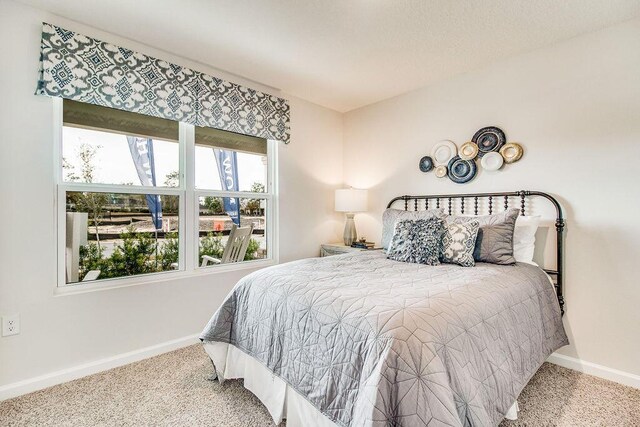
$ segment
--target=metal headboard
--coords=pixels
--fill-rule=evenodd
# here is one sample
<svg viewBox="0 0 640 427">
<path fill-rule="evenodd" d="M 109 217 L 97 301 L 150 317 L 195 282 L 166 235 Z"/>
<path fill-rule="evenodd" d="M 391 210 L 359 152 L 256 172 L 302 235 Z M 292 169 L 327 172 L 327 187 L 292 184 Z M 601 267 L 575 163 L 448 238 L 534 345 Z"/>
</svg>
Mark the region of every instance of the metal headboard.
<svg viewBox="0 0 640 427">
<path fill-rule="evenodd" d="M 549 194 L 537 191 L 523 191 L 487 193 L 454 194 L 436 195 L 423 195 L 417 196 L 407 195 L 396 197 L 387 204 L 388 209 L 396 202 L 403 201 L 405 211 L 412 207 L 415 211 L 419 210 L 420 203 L 424 203 L 424 209 L 437 208 L 444 208 L 450 215 L 454 213 L 454 201 L 458 201 L 460 213 L 464 214 L 466 209 L 471 213 L 470 204 L 473 203 L 473 215 L 479 215 L 479 201 L 488 201 L 488 213 L 492 214 L 499 209 L 498 204 L 502 203 L 504 210 L 508 209 L 512 197 L 519 201 L 519 207 L 521 215 L 525 215 L 526 204 L 529 197 L 541 197 L 552 203 L 556 212 L 556 270 L 545 269 L 544 271 L 555 277 L 555 287 L 562 314 L 564 314 L 563 279 L 563 261 L 565 220 L 563 216 L 562 208 L 557 200 Z M 466 207 L 465 200 L 469 201 Z"/>
</svg>

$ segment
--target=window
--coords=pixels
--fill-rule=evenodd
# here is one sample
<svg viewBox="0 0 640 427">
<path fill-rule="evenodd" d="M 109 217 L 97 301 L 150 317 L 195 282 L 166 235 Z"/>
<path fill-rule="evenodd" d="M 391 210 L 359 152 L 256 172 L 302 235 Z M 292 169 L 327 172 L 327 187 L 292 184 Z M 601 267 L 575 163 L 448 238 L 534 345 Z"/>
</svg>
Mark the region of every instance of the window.
<svg viewBox="0 0 640 427">
<path fill-rule="evenodd" d="M 268 211 L 267 206 L 272 200 L 268 192 L 268 171 L 267 140 L 231 133 L 209 128 L 195 127 L 195 184 L 199 215 L 199 260 L 201 268 L 217 264 L 217 260 L 222 260 L 228 241 L 234 230 L 234 226 L 252 229 L 251 237 L 245 243 L 246 249 L 243 257 L 245 261 L 269 258 L 267 222 Z"/>
<path fill-rule="evenodd" d="M 274 214 L 276 206 L 274 193 L 275 159 L 273 142 L 262 139 L 73 101 L 55 99 L 61 116 L 58 177 L 58 215 L 59 285 L 95 286 L 96 282 L 108 283 L 139 282 L 135 276 L 195 273 L 238 267 L 239 263 L 253 266 L 274 260 Z"/>
</svg>

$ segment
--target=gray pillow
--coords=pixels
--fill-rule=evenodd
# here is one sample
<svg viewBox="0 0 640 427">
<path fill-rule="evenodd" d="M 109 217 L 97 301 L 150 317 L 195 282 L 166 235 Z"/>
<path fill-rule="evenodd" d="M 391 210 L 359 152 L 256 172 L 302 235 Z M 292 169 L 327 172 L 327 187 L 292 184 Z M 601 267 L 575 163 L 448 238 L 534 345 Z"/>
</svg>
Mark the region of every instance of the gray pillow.
<svg viewBox="0 0 640 427">
<path fill-rule="evenodd" d="M 431 265 L 440 265 L 439 260 L 444 230 L 444 221 L 439 218 L 433 218 L 426 220 L 422 219 L 416 220 L 398 220 L 395 225 L 393 237 L 386 256 L 390 259 L 403 262 L 416 263 Z"/>
<path fill-rule="evenodd" d="M 399 220 L 412 220 L 436 218 L 442 218 L 445 216 L 444 209 L 435 209 L 420 211 L 408 211 L 388 208 L 384 212 L 382 218 L 383 227 L 382 232 L 381 246 L 385 250 L 389 248 L 394 231 L 395 224 Z"/>
<path fill-rule="evenodd" d="M 442 261 L 446 263 L 451 263 L 458 264 L 465 267 L 471 267 L 475 265 L 473 253 L 479 229 L 479 222 L 476 220 L 467 220 L 466 222 L 458 223 L 450 223 L 445 229 L 442 242 Z"/>
<path fill-rule="evenodd" d="M 473 256 L 476 261 L 505 265 L 514 264 L 516 261 L 513 255 L 513 238 L 515 223 L 519 213 L 519 209 L 510 209 L 500 213 L 491 215 L 469 217 L 461 216 L 451 216 L 447 218 L 447 222 L 460 224 L 472 220 L 478 220 L 480 227 L 477 237 Z"/>
</svg>

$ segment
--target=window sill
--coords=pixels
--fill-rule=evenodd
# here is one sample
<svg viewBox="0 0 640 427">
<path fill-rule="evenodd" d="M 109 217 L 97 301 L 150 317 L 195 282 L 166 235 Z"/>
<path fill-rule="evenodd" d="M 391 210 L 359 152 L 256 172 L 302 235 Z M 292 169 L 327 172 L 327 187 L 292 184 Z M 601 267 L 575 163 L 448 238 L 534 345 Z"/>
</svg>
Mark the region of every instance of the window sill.
<svg viewBox="0 0 640 427">
<path fill-rule="evenodd" d="M 191 271 L 174 271 L 148 274 L 139 276 L 113 279 L 106 279 L 101 281 L 89 282 L 80 282 L 56 287 L 54 291 L 54 296 L 61 296 L 74 295 L 91 292 L 158 283 L 180 280 L 196 277 L 215 275 L 220 273 L 224 273 L 248 270 L 257 270 L 278 264 L 275 259 L 263 259 L 265 260 L 248 261 L 233 264 L 213 266 L 201 268 L 199 267 Z"/>
</svg>

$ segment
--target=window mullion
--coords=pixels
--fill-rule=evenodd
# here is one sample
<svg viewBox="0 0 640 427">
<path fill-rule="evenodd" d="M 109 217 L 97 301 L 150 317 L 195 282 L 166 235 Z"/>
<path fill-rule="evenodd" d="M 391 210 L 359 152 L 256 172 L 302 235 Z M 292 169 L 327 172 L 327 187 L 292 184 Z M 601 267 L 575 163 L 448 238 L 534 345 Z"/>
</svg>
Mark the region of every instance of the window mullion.
<svg viewBox="0 0 640 427">
<path fill-rule="evenodd" d="M 181 149 L 181 184 L 184 189 L 183 203 L 181 203 L 181 207 L 183 214 L 181 216 L 181 225 L 182 227 L 180 235 L 183 236 L 181 243 L 181 248 L 183 256 L 181 261 L 183 268 L 187 271 L 193 271 L 196 266 L 196 258 L 198 242 L 198 212 L 195 191 L 195 126 L 181 122 L 179 130 Z"/>
<path fill-rule="evenodd" d="M 182 194 L 182 189 L 171 187 L 145 187 L 141 186 L 119 185 L 72 182 L 65 182 L 58 185 L 67 191 L 76 192 L 87 192 L 110 193 L 133 194 L 144 194 L 175 195 L 177 196 Z"/>
<path fill-rule="evenodd" d="M 257 193 L 247 192 L 233 191 L 211 190 L 195 190 L 196 195 L 199 197 L 208 197 L 206 196 L 219 197 L 240 198 L 247 199 L 269 199 L 273 196 L 269 193 Z"/>
</svg>

